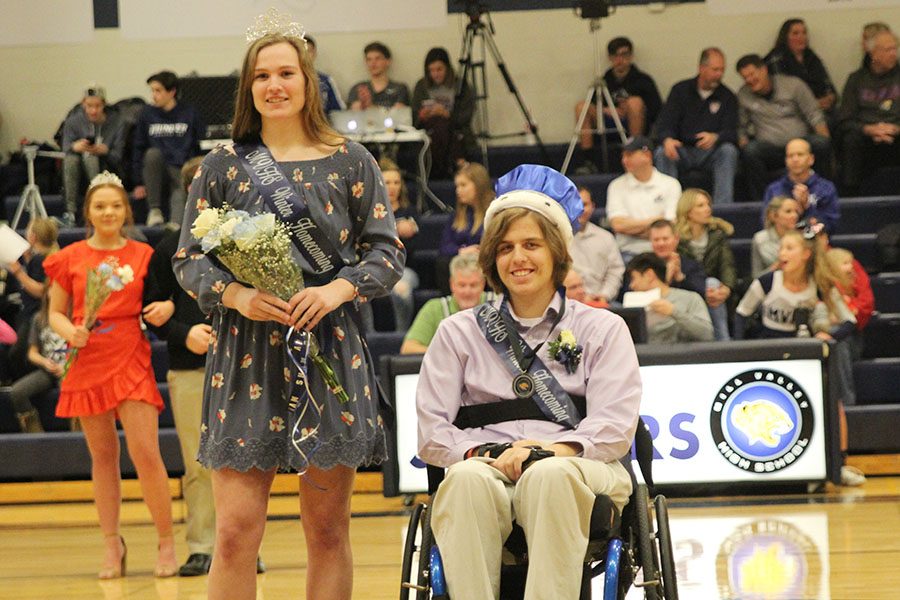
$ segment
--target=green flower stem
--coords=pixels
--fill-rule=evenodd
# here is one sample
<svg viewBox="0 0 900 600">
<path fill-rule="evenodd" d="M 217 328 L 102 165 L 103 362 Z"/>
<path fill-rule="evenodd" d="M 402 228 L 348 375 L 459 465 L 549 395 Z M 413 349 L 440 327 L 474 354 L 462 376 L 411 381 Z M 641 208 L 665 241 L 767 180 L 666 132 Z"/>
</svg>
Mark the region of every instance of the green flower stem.
<svg viewBox="0 0 900 600">
<path fill-rule="evenodd" d="M 341 403 L 347 403 L 350 399 L 347 393 L 339 382 L 337 377 L 331 366 L 317 350 L 315 353 L 311 352 L 310 357 L 323 379 L 328 387 Z"/>
</svg>

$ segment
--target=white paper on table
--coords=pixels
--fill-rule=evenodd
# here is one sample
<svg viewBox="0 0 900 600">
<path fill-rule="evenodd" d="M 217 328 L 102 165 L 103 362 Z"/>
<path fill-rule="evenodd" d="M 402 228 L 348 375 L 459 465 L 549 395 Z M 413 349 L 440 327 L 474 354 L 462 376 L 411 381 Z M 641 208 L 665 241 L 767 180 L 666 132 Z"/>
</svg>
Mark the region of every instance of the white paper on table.
<svg viewBox="0 0 900 600">
<path fill-rule="evenodd" d="M 17 261 L 30 246 L 28 242 L 7 225 L 0 225 L 0 266 Z"/>
<path fill-rule="evenodd" d="M 661 292 L 659 288 L 655 288 L 645 291 L 630 291 L 625 293 L 623 299 L 623 306 L 627 308 L 632 307 L 645 307 L 654 301 L 661 298 Z"/>
</svg>

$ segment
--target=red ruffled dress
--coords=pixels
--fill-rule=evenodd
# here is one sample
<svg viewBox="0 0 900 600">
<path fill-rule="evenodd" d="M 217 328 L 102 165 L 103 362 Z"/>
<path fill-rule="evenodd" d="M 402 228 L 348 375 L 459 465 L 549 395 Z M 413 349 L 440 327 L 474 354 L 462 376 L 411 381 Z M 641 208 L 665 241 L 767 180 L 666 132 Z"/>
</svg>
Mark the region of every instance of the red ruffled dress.
<svg viewBox="0 0 900 600">
<path fill-rule="evenodd" d="M 70 417 L 95 415 L 116 409 L 124 400 L 139 400 L 155 406 L 162 412 L 164 404 L 157 388 L 151 362 L 150 345 L 140 327 L 144 280 L 153 251 L 149 245 L 129 239 L 123 248 L 116 250 L 100 250 L 92 248 L 84 241 L 72 244 L 44 260 L 44 269 L 48 278 L 61 286 L 70 296 L 72 303 L 72 322 L 77 325 L 83 323 L 87 271 L 103 262 L 117 261 L 117 266 L 131 265 L 135 278 L 121 290 L 112 292 L 98 312 L 98 322 L 92 330 L 87 345 L 79 350 L 77 357 L 62 383 L 56 413 L 57 417 Z"/>
</svg>

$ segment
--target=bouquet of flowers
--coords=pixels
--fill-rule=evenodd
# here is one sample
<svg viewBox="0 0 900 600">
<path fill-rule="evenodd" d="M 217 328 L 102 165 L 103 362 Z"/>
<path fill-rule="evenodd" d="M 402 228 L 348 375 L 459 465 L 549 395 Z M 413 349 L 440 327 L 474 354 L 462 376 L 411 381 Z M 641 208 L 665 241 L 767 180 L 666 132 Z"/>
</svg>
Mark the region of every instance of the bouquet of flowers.
<svg viewBox="0 0 900 600">
<path fill-rule="evenodd" d="M 245 211 L 226 208 L 207 208 L 202 210 L 192 224 L 191 233 L 200 243 L 204 253 L 213 255 L 238 279 L 262 291 L 269 293 L 287 301 L 305 286 L 302 272 L 291 256 L 291 240 L 286 227 L 271 213 L 263 213 L 252 216 Z M 342 403 L 349 401 L 349 396 L 340 384 L 334 371 L 322 355 L 314 335 L 310 333 L 308 341 L 308 356 L 316 367 L 328 387 Z"/>
<path fill-rule="evenodd" d="M 97 316 L 103 304 L 112 293 L 121 290 L 134 279 L 134 272 L 130 265 L 119 266 L 116 258 L 110 257 L 95 268 L 88 269 L 85 297 L 85 315 L 83 325 L 90 331 L 97 323 Z M 64 379 L 76 358 L 79 350 L 78 348 L 72 348 L 69 352 L 60 378 Z"/>
</svg>

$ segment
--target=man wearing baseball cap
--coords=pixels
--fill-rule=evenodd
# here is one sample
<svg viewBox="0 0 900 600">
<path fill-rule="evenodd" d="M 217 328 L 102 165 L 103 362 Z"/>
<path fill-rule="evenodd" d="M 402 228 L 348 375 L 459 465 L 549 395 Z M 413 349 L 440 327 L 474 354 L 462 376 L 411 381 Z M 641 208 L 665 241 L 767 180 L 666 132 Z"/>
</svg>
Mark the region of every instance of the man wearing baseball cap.
<svg viewBox="0 0 900 600">
<path fill-rule="evenodd" d="M 614 232 L 625 263 L 635 255 L 653 250 L 648 238 L 650 224 L 661 218 L 671 221 L 675 219 L 677 202 L 682 192 L 681 186 L 677 179 L 659 172 L 653 165 L 653 144 L 646 136 L 636 136 L 627 140 L 622 153 L 622 163 L 626 173 L 610 182 L 607 193 L 606 216 Z"/>
<path fill-rule="evenodd" d="M 108 113 L 106 105 L 106 94 L 104 88 L 95 84 L 90 84 L 84 91 L 80 107 L 75 108 L 64 121 L 62 149 L 66 154 L 63 164 L 63 176 L 65 203 L 65 211 L 62 221 L 64 226 L 75 227 L 78 206 L 83 198 L 83 191 L 87 183 L 104 170 L 119 172 L 124 146 L 124 127 L 114 113 Z"/>
</svg>

